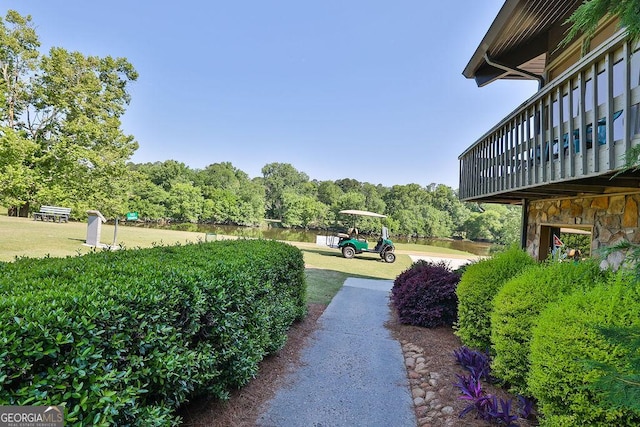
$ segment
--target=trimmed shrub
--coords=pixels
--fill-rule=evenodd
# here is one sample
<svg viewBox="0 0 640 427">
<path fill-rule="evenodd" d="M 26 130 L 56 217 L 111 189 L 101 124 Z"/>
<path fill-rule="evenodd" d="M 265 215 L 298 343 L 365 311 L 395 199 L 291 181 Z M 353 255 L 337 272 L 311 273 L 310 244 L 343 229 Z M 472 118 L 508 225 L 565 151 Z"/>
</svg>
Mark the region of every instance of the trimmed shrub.
<svg viewBox="0 0 640 427">
<path fill-rule="evenodd" d="M 457 308 L 457 301 L 455 290 L 460 278 L 445 262 L 435 263 L 423 261 L 418 261 L 396 278 L 392 290 L 391 299 L 398 311 L 399 320 L 403 323 L 417 326 L 432 327 L 444 325 L 452 325 L 456 318 Z"/>
<path fill-rule="evenodd" d="M 607 397 L 593 386 L 604 376 L 603 370 L 591 367 L 596 362 L 615 368 L 618 372 L 625 373 L 629 371 L 630 360 L 637 356 L 637 349 L 631 349 L 607 339 L 602 333 L 602 327 L 640 328 L 640 286 L 632 275 L 624 271 L 619 271 L 607 282 L 585 292 L 577 291 L 550 305 L 542 312 L 532 332 L 531 351 L 531 365 L 527 385 L 538 402 L 544 425 L 561 426 L 587 425 L 592 426 L 640 426 L 640 412 L 637 407 L 614 407 L 608 403 Z"/>
<path fill-rule="evenodd" d="M 491 312 L 493 308 L 493 299 L 505 282 L 518 274 L 528 267 L 535 265 L 535 261 L 524 251 L 514 246 L 489 258 L 469 265 L 462 276 L 456 291 L 458 299 L 458 320 L 456 333 L 465 345 L 473 348 L 486 350 L 490 348 L 491 320 Z"/>
<path fill-rule="evenodd" d="M 518 393 L 527 394 L 526 385 L 526 378 L 529 368 L 529 361 L 531 330 L 535 324 L 540 313 L 550 302 L 557 301 L 565 295 L 576 290 L 584 290 L 593 287 L 596 282 L 603 281 L 607 274 L 592 259 L 578 263 L 552 261 L 532 267 L 506 282 L 494 299 L 494 307 L 491 317 L 491 339 L 493 352 L 492 371 L 495 377 L 507 382 Z"/>
<path fill-rule="evenodd" d="M 176 423 L 175 408 L 192 397 L 205 394 L 215 398 L 225 398 L 230 390 L 245 384 L 257 371 L 258 362 L 267 354 L 280 348 L 284 343 L 288 326 L 305 314 L 304 264 L 301 252 L 292 246 L 276 242 L 242 240 L 113 252 L 99 252 L 80 257 L 57 259 L 23 259 L 0 266 L 0 354 L 0 405 L 65 405 L 67 423 L 77 425 L 172 425 Z"/>
</svg>

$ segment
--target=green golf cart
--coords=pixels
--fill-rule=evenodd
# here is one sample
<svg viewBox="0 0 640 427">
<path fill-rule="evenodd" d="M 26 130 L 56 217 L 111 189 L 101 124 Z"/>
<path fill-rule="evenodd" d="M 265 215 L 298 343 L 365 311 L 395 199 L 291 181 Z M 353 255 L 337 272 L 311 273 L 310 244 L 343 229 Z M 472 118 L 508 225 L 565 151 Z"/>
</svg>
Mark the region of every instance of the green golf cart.
<svg viewBox="0 0 640 427">
<path fill-rule="evenodd" d="M 354 223 L 353 227 L 349 229 L 347 233 L 337 233 L 338 241 L 336 247 L 341 250 L 344 258 L 351 259 L 357 254 L 366 253 L 374 253 L 378 254 L 384 262 L 391 263 L 395 261 L 396 257 L 394 253 L 395 249 L 393 243 L 389 238 L 388 229 L 383 226 L 381 230 L 381 234 L 374 248 L 369 248 L 369 243 L 365 238 L 360 236 L 356 227 L 355 220 L 356 216 L 367 216 L 380 218 L 384 218 L 387 216 L 373 212 L 358 210 L 343 210 L 338 213 L 354 216 Z"/>
</svg>

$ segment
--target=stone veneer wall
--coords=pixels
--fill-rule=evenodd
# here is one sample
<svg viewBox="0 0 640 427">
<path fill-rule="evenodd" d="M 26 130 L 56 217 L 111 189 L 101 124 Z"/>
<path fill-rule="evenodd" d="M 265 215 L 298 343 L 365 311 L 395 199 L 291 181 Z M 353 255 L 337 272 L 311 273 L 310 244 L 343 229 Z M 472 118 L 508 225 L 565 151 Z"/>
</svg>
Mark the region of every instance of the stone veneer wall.
<svg viewBox="0 0 640 427">
<path fill-rule="evenodd" d="M 597 250 L 603 247 L 611 246 L 624 241 L 635 243 L 640 243 L 640 235 L 638 211 L 640 203 L 640 193 L 633 194 L 614 194 L 595 197 L 589 197 L 566 199 L 558 199 L 533 202 L 529 204 L 526 250 L 537 260 L 539 256 L 541 226 L 568 227 L 573 225 L 592 227 L 592 243 L 591 247 L 592 255 L 597 255 Z M 617 252 L 602 260 L 601 266 L 604 268 L 610 266 L 617 267 L 623 262 L 624 254 Z"/>
</svg>

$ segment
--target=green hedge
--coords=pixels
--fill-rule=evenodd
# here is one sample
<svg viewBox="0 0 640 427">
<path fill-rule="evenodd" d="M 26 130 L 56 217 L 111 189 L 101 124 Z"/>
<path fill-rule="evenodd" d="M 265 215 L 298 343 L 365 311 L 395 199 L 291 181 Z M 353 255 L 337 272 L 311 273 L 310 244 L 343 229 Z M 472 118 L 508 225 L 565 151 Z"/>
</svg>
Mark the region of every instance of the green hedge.
<svg viewBox="0 0 640 427">
<path fill-rule="evenodd" d="M 292 246 L 271 241 L 241 240 L 115 252 L 101 252 L 70 258 L 23 259 L 0 265 L 0 357 L 0 405 L 65 405 L 68 424 L 93 425 L 172 425 L 176 423 L 175 409 L 192 397 L 204 394 L 217 398 L 227 398 L 229 390 L 243 385 L 257 372 L 258 362 L 284 344 L 289 324 L 305 316 L 306 304 L 303 257 L 300 251 Z"/>
<path fill-rule="evenodd" d="M 541 311 L 550 303 L 575 290 L 589 289 L 597 282 L 603 281 L 607 273 L 599 268 L 596 262 L 590 260 L 579 263 L 563 262 L 547 262 L 528 269 L 505 283 L 494 299 L 494 307 L 491 317 L 491 339 L 494 356 L 492 360 L 492 375 L 507 382 L 518 393 L 528 395 L 526 388 L 526 377 L 529 370 L 529 362 L 531 331 L 536 322 Z"/>
<path fill-rule="evenodd" d="M 575 292 L 556 303 L 550 304 L 541 314 L 537 324 L 532 330 L 531 353 L 531 367 L 527 385 L 537 400 L 546 426 L 640 426 L 640 411 L 631 407 L 615 407 L 609 404 L 607 396 L 594 386 L 603 375 L 603 371 L 589 366 L 594 362 L 611 367 L 622 373 L 628 372 L 630 359 L 637 356 L 637 348 L 630 354 L 629 349 L 606 338 L 601 331 L 603 326 L 640 328 L 640 286 L 633 275 L 620 271 L 606 283 L 585 292 Z"/>
<path fill-rule="evenodd" d="M 493 299 L 506 281 L 520 273 L 526 268 L 535 265 L 535 261 L 524 251 L 514 246 L 505 251 L 497 254 L 492 257 L 470 265 L 465 270 L 457 287 L 458 305 L 458 320 L 456 333 L 466 346 L 487 351 L 490 347 L 491 321 L 491 312 L 493 308 Z"/>
</svg>

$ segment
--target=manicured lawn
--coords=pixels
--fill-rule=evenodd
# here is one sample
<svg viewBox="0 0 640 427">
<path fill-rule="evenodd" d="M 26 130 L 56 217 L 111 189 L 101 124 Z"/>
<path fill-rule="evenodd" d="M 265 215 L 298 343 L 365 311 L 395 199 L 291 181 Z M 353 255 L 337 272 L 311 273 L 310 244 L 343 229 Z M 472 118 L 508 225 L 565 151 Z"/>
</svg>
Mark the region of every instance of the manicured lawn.
<svg viewBox="0 0 640 427">
<path fill-rule="evenodd" d="M 307 299 L 308 303 L 328 305 L 333 297 L 342 286 L 344 282 L 349 275 L 345 273 L 336 271 L 312 268 L 306 268 L 307 292 Z"/>
<path fill-rule="evenodd" d="M 86 241 L 87 229 L 87 224 L 83 222 L 58 223 L 37 221 L 27 218 L 20 218 L 0 216 L 0 261 L 11 261 L 18 257 L 34 257 L 38 258 L 47 256 L 58 257 L 73 256 L 90 252 L 92 248 L 82 245 Z M 118 226 L 117 243 L 127 248 L 150 247 L 156 244 L 172 245 L 177 243 L 196 242 L 205 238 L 205 233 L 200 233 Z M 108 244 L 113 243 L 114 233 L 114 225 L 102 225 L 101 243 Z"/>
<path fill-rule="evenodd" d="M 345 259 L 339 250 L 309 245 L 300 247 L 304 254 L 306 264 L 309 267 L 332 271 L 341 272 L 348 276 L 369 278 L 376 279 L 393 279 L 412 264 L 410 257 L 405 254 L 398 254 L 395 262 L 390 264 L 383 262 L 378 254 L 361 254 L 357 255 L 352 259 Z"/>
</svg>

